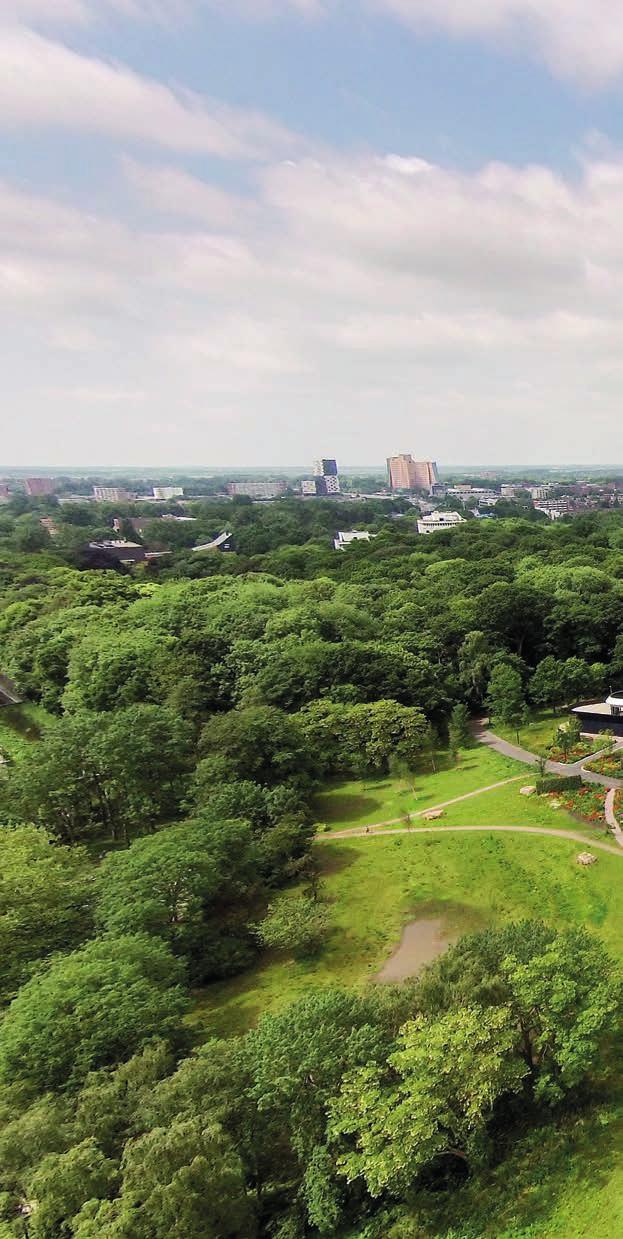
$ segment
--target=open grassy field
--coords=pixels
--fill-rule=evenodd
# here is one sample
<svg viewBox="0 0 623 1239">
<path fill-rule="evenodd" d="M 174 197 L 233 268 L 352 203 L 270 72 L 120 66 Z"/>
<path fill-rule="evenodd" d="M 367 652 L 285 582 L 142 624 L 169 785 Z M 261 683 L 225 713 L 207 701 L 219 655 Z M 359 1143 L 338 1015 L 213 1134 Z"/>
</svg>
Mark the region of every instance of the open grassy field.
<svg viewBox="0 0 623 1239">
<path fill-rule="evenodd" d="M 431 1203 L 430 1214 L 423 1225 L 419 1216 L 411 1232 L 420 1239 L 508 1239 L 612 1239 L 623 1234 L 623 1160 L 619 1152 L 623 1135 L 623 1097 L 617 1095 L 606 1102 L 533 1131 L 515 1144 L 508 1157 L 472 1185 L 469 1181 L 460 1192 L 441 1200 L 441 1193 Z"/>
<path fill-rule="evenodd" d="M 314 806 L 318 822 L 326 824 L 330 829 L 342 829 L 398 819 L 409 813 L 417 812 L 488 785 L 526 773 L 526 781 L 530 781 L 531 773 L 528 769 L 500 755 L 483 745 L 477 745 L 472 748 L 462 750 L 458 761 L 454 762 L 447 754 L 440 754 L 437 760 L 438 768 L 436 773 L 431 770 L 429 762 L 421 763 L 414 777 L 414 788 L 402 779 L 388 776 L 369 779 L 351 780 L 335 780 L 327 785 L 327 789 L 315 797 Z"/>
<path fill-rule="evenodd" d="M 424 835 L 416 830 L 405 835 L 324 839 L 316 845 L 322 863 L 325 892 L 332 909 L 334 929 L 318 960 L 302 964 L 277 954 L 242 977 L 216 985 L 199 994 L 192 1022 L 198 1037 L 235 1034 L 249 1028 L 265 1010 L 277 1010 L 316 986 L 363 986 L 370 984 L 397 942 L 405 922 L 420 917 L 442 918 L 450 940 L 466 931 L 523 917 L 541 917 L 558 926 L 583 925 L 602 937 L 612 954 L 623 961 L 623 856 L 598 853 L 598 862 L 588 870 L 576 865 L 578 844 L 561 838 L 513 835 Z M 609 1239 L 623 1233 L 623 1157 L 619 1153 L 623 1131 L 623 1096 L 616 1094 L 587 1111 L 567 1116 L 561 1126 L 538 1129 L 512 1148 L 500 1166 L 491 1169 L 484 1193 L 482 1179 L 475 1190 L 470 1183 L 450 1198 L 436 1193 L 424 1215 L 413 1219 L 413 1231 L 400 1230 L 401 1239 L 411 1233 L 429 1239 L 549 1239 Z M 563 812 L 555 813 L 535 801 L 517 797 L 518 813 L 548 812 L 558 826 L 578 825 Z M 466 805 L 490 800 L 492 813 L 500 805 L 508 816 L 507 788 L 500 793 L 487 793 Z M 462 806 L 451 812 L 462 816 Z"/>
<path fill-rule="evenodd" d="M 601 933 L 615 951 L 623 956 L 619 922 L 623 911 L 623 857 L 599 854 L 598 863 L 588 871 L 575 865 L 579 844 L 563 839 L 505 835 L 423 835 L 416 830 L 401 836 L 357 837 L 332 841 L 330 837 L 316 845 L 323 868 L 324 889 L 331 904 L 334 928 L 327 945 L 316 960 L 302 963 L 277 953 L 242 976 L 209 987 L 198 996 L 192 1020 L 199 1035 L 237 1033 L 252 1025 L 264 1010 L 279 1008 L 314 986 L 367 984 L 390 954 L 406 921 L 416 916 L 441 916 L 450 935 L 457 936 L 469 929 L 517 917 L 542 916 L 558 924 L 586 924 Z M 551 814 L 557 825 L 569 826 L 567 814 Z"/>
</svg>

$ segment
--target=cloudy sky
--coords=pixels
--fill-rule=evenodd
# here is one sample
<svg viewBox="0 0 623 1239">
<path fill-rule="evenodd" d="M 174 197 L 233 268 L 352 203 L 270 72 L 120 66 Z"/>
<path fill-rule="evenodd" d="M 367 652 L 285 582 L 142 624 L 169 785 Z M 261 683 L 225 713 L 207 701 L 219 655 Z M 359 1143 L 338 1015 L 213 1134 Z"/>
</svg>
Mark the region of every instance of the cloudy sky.
<svg viewBox="0 0 623 1239">
<path fill-rule="evenodd" d="M 322 454 L 352 465 L 377 463 L 393 452 L 409 451 L 444 463 L 623 463 L 623 6 L 619 0 L 0 0 L 0 360 L 2 380 L 2 462 L 6 465 L 136 464 L 181 466 L 303 464 Z"/>
</svg>

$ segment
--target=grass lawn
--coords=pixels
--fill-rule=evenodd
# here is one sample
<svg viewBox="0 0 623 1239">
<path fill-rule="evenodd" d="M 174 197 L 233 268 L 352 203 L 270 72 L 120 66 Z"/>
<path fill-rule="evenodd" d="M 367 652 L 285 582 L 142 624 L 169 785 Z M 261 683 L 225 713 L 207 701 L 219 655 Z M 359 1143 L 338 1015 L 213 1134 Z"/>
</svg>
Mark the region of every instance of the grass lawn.
<svg viewBox="0 0 623 1239">
<path fill-rule="evenodd" d="M 254 1024 L 264 1011 L 280 1009 L 314 987 L 343 986 L 363 987 L 371 982 L 396 945 L 406 922 L 419 917 L 441 918 L 450 940 L 470 930 L 526 917 L 540 917 L 560 927 L 584 925 L 603 939 L 611 953 L 623 963 L 623 857 L 597 852 L 597 864 L 583 869 L 574 862 L 581 845 L 563 838 L 498 834 L 424 834 L 416 828 L 404 834 L 333 839 L 328 835 L 315 845 L 323 868 L 323 887 L 331 906 L 334 929 L 317 960 L 301 964 L 279 952 L 242 976 L 207 988 L 197 996 L 192 1021 L 196 1037 L 236 1035 Z M 520 1138 L 498 1167 L 493 1164 L 487 1182 L 469 1183 L 455 1195 L 432 1194 L 429 1217 L 414 1216 L 412 1233 L 428 1239 L 469 1234 L 469 1239 L 609 1239 L 623 1232 L 623 1098 L 618 1092 L 604 1101 Z M 520 781 L 448 808 L 442 822 L 451 825 L 541 825 L 581 831 L 583 826 L 563 810 L 552 810 L 549 799 L 519 796 Z M 500 768 L 497 756 L 484 748 L 466 756 L 465 782 L 457 784 L 456 771 L 442 771 L 430 785 L 432 800 L 438 801 L 524 769 L 511 762 Z M 351 783 L 330 789 L 322 799 L 356 823 L 357 809 L 351 798 L 369 791 L 370 785 Z M 392 804 L 387 792 L 400 795 L 390 779 L 384 804 Z"/>
<path fill-rule="evenodd" d="M 531 785 L 532 778 L 529 774 L 524 783 L 520 781 L 479 795 L 447 808 L 438 825 L 456 825 L 542 826 L 557 829 L 570 829 L 600 838 L 605 838 L 605 821 L 594 826 L 580 821 L 564 809 L 555 807 L 557 797 L 539 796 L 524 797 L 520 793 L 521 785 Z M 416 819 L 412 827 L 429 825 L 425 820 Z"/>
<path fill-rule="evenodd" d="M 415 793 L 404 780 L 388 776 L 356 780 L 335 780 L 327 785 L 327 790 L 314 797 L 314 808 L 318 823 L 325 823 L 332 830 L 343 829 L 399 819 L 407 813 L 417 812 L 488 785 L 525 773 L 528 783 L 532 775 L 528 768 L 501 756 L 482 744 L 460 752 L 460 761 L 454 764 L 446 754 L 439 754 L 437 773 L 431 772 L 429 762 L 414 775 Z"/>
<path fill-rule="evenodd" d="M 16 706 L 11 706 L 0 708 L 0 750 L 6 753 L 14 760 L 19 760 L 20 755 L 39 735 L 40 729 L 50 717 L 43 708 L 29 703 Z"/>
<path fill-rule="evenodd" d="M 414 832 L 399 836 L 326 840 L 316 845 L 323 865 L 325 890 L 332 907 L 334 929 L 324 950 L 314 962 L 299 963 L 281 953 L 270 957 L 242 976 L 208 987 L 198 995 L 192 1019 L 198 1035 L 230 1035 L 250 1027 L 265 1010 L 280 1008 L 315 986 L 359 986 L 369 981 L 392 951 L 407 920 L 419 915 L 442 916 L 449 932 L 457 936 L 468 929 L 517 917 L 540 916 L 559 924 L 585 924 L 601 933 L 615 952 L 623 958 L 619 921 L 623 912 L 623 859 L 600 852 L 596 866 L 581 870 L 574 862 L 580 845 L 563 839 L 498 835 L 425 835 Z M 548 811 L 556 825 L 567 826 L 570 820 L 565 813 Z"/>
<path fill-rule="evenodd" d="M 491 719 L 491 729 L 495 734 L 508 741 L 538 755 L 550 757 L 549 748 L 553 743 L 556 729 L 562 723 L 566 721 L 569 716 L 567 712 L 555 715 L 550 710 L 532 712 L 529 723 L 519 728 L 519 742 L 515 729 L 496 723 L 495 719 Z M 594 742 L 581 740 L 570 761 L 576 761 L 596 751 L 599 747 L 599 737 Z"/>
</svg>

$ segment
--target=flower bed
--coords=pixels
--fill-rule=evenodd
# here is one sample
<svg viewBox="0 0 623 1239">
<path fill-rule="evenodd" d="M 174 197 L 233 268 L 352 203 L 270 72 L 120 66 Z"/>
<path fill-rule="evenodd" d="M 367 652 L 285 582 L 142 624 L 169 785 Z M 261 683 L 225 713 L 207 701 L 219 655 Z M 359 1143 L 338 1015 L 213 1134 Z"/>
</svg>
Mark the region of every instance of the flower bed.
<svg viewBox="0 0 623 1239">
<path fill-rule="evenodd" d="M 603 775 L 616 778 L 623 778 L 623 763 L 621 759 L 621 750 L 619 752 L 604 756 L 586 765 L 587 770 Z"/>
<path fill-rule="evenodd" d="M 603 823 L 605 819 L 605 801 L 607 789 L 585 784 L 578 790 L 566 793 L 557 793 L 552 796 L 562 807 L 592 823 Z"/>
<path fill-rule="evenodd" d="M 566 756 L 560 748 L 553 744 L 548 747 L 548 760 L 559 763 L 566 764 L 572 764 L 589 756 L 594 752 L 598 745 L 589 745 L 585 743 L 580 743 L 569 750 Z"/>
</svg>

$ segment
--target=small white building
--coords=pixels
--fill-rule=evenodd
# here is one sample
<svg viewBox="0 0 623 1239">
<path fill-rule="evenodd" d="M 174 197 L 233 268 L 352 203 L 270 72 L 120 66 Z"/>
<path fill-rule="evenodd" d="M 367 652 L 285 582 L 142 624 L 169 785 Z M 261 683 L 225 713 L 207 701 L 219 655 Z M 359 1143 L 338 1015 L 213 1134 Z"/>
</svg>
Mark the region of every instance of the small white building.
<svg viewBox="0 0 623 1239">
<path fill-rule="evenodd" d="M 417 521 L 418 533 L 426 535 L 442 530 L 453 528 L 464 522 L 466 519 L 456 512 L 435 511 Z"/>
<path fill-rule="evenodd" d="M 372 536 L 369 531 L 362 531 L 352 530 L 350 531 L 338 531 L 334 543 L 335 550 L 342 551 L 356 541 L 364 541 L 369 542 Z"/>
<path fill-rule="evenodd" d="M 154 500 L 167 501 L 184 496 L 184 488 L 177 486 L 156 486 L 152 488 Z"/>
<path fill-rule="evenodd" d="M 551 503 L 543 501 L 545 502 L 534 504 L 535 510 L 543 513 L 552 521 L 562 520 L 564 512 Z"/>
</svg>

